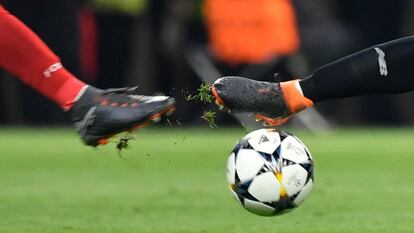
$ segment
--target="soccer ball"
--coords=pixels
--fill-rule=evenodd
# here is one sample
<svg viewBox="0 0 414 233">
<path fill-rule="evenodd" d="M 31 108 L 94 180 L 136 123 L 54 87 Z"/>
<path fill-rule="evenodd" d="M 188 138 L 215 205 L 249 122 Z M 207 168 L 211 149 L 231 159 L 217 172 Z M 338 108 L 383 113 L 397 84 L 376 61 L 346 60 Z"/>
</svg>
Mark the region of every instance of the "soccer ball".
<svg viewBox="0 0 414 233">
<path fill-rule="evenodd" d="M 227 178 L 230 190 L 233 196 L 239 204 L 249 211 L 255 214 L 265 216 L 271 216 L 285 213 L 301 204 L 309 195 L 312 189 L 313 183 L 313 161 L 311 155 L 305 145 L 295 136 L 287 132 L 282 132 L 272 129 L 259 129 L 248 134 L 238 142 L 228 158 L 227 169 Z"/>
</svg>

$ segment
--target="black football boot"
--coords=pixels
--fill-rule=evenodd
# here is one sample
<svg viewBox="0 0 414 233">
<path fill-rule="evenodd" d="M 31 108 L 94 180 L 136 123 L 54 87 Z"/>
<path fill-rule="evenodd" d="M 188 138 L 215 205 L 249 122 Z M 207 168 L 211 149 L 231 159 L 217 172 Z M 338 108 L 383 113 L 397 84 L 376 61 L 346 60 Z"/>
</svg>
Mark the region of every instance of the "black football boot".
<svg viewBox="0 0 414 233">
<path fill-rule="evenodd" d="M 109 89 L 103 90 L 88 86 L 82 95 L 74 104 L 69 113 L 77 131 L 86 145 L 95 146 L 106 144 L 109 138 L 124 131 L 130 131 L 148 125 L 153 122 L 160 120 L 162 116 L 172 114 L 175 109 L 175 99 L 167 96 L 150 96 L 138 95 L 136 92 L 137 88 L 129 88 Z"/>
</svg>

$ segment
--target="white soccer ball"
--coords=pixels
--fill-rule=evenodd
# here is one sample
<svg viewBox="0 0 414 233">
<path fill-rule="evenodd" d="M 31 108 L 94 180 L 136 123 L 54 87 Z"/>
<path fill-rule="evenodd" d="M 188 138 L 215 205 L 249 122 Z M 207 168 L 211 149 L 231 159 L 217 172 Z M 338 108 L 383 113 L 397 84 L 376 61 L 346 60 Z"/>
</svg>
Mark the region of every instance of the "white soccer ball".
<svg viewBox="0 0 414 233">
<path fill-rule="evenodd" d="M 291 134 L 286 132 L 280 132 L 273 129 L 259 129 L 248 134 L 240 140 L 231 153 L 228 159 L 227 168 L 227 178 L 230 190 L 233 196 L 239 204 L 249 211 L 255 214 L 265 216 L 271 216 L 281 214 L 300 205 L 309 195 L 312 189 L 313 183 L 313 161 L 311 155 L 306 147 L 298 138 Z"/>
</svg>

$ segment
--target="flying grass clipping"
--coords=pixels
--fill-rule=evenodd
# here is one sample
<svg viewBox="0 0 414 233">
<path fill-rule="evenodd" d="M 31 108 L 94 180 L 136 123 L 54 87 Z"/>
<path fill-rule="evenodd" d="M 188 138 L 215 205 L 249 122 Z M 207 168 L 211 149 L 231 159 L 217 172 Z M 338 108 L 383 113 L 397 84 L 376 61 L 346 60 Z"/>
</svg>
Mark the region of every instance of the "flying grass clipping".
<svg viewBox="0 0 414 233">
<path fill-rule="evenodd" d="M 197 90 L 197 94 L 195 95 L 188 95 L 186 98 L 187 101 L 199 101 L 205 104 L 208 104 L 213 102 L 214 100 L 214 96 L 211 90 L 211 85 L 204 83 L 203 82 Z M 216 123 L 215 124 L 216 115 L 216 111 L 208 110 L 206 110 L 201 117 L 204 120 L 208 123 L 210 128 L 216 128 L 218 127 Z"/>
</svg>

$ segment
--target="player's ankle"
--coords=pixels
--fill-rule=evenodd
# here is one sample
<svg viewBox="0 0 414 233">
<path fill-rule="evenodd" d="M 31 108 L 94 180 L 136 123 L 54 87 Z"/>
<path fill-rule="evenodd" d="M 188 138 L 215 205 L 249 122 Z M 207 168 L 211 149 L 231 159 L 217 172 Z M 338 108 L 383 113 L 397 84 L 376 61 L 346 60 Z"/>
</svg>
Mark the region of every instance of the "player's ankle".
<svg viewBox="0 0 414 233">
<path fill-rule="evenodd" d="M 62 107 L 64 111 L 70 111 L 75 103 L 82 97 L 88 88 L 89 87 L 91 86 L 87 85 L 84 85 L 84 86 L 80 88 L 80 89 L 73 100 L 68 102 L 63 106 Z"/>
<path fill-rule="evenodd" d="M 280 85 L 286 105 L 291 113 L 296 113 L 305 109 L 313 106 L 313 101 L 305 97 L 302 91 L 302 89 L 299 80 L 291 80 L 293 81 L 281 82 Z"/>
</svg>

